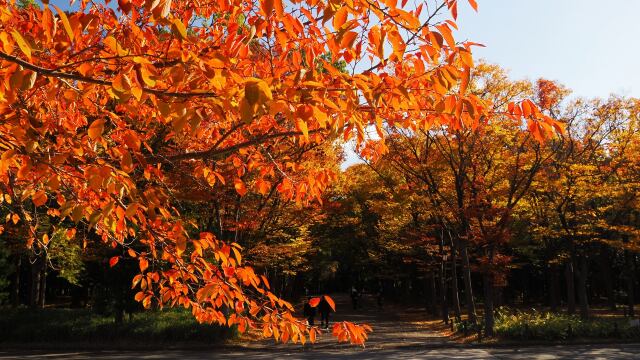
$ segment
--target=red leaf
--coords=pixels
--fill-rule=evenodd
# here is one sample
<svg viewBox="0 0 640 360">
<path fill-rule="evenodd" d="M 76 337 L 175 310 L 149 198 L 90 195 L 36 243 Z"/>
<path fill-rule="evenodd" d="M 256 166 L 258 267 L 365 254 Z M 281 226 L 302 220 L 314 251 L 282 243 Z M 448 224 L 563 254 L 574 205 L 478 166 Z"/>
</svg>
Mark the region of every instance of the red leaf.
<svg viewBox="0 0 640 360">
<path fill-rule="evenodd" d="M 143 272 L 148 268 L 148 262 L 145 258 L 141 258 L 140 257 L 139 262 L 140 271 Z"/>
<path fill-rule="evenodd" d="M 332 298 L 326 295 L 324 295 L 324 298 L 333 310 L 335 312 L 336 310 L 335 303 Z"/>
<path fill-rule="evenodd" d="M 321 300 L 321 298 L 320 297 L 316 297 L 309 300 L 309 305 L 312 307 L 317 307 Z"/>
<path fill-rule="evenodd" d="M 110 257 L 109 263 L 110 267 L 114 267 L 118 262 L 119 260 L 119 256 L 115 256 L 111 258 Z"/>
</svg>

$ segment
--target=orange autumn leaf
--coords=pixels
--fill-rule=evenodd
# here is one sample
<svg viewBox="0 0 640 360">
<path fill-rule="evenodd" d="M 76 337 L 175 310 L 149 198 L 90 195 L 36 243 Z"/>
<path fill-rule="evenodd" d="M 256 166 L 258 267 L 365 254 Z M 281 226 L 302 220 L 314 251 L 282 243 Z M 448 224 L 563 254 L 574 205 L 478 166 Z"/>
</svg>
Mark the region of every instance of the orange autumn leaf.
<svg viewBox="0 0 640 360">
<path fill-rule="evenodd" d="M 118 262 L 119 260 L 119 256 L 113 256 L 115 257 L 111 257 L 109 261 L 109 265 L 110 267 L 114 267 Z"/>
<path fill-rule="evenodd" d="M 315 297 L 309 300 L 309 305 L 312 307 L 317 307 L 319 304 L 321 300 L 321 297 Z"/>
<path fill-rule="evenodd" d="M 329 305 L 334 312 L 336 311 L 336 308 L 335 303 L 332 298 L 327 295 L 323 295 L 323 297 L 325 300 Z"/>
</svg>

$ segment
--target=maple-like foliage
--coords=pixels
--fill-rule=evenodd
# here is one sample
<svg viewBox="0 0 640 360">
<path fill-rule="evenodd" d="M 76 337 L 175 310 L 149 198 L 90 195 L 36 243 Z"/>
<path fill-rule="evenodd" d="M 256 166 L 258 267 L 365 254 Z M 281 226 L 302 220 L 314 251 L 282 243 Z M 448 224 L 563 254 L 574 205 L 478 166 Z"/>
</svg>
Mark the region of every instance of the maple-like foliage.
<svg viewBox="0 0 640 360">
<path fill-rule="evenodd" d="M 483 100 L 467 91 L 472 60 L 470 42 L 458 43 L 452 38 L 458 4 L 456 0 L 426 2 L 415 6 L 407 2 L 368 0 L 329 1 L 157 0 L 81 1 L 63 9 L 44 0 L 42 6 L 19 7 L 11 1 L 0 0 L 0 186 L 8 213 L 7 226 L 25 229 L 27 247 L 46 250 L 51 235 L 38 226 L 46 216 L 53 231 L 67 230 L 66 235 L 90 247 L 94 242 L 106 242 L 139 262 L 140 273 L 132 281 L 139 290 L 135 298 L 145 306 L 181 306 L 191 309 L 198 321 L 261 329 L 264 335 L 283 342 L 314 341 L 319 331 L 293 316 L 291 305 L 273 294 L 265 277 L 243 264 L 240 246 L 203 231 L 182 214 L 175 200 L 181 178 L 192 177 L 213 187 L 217 183 L 232 184 L 241 197 L 250 192 L 265 194 L 275 189 L 284 198 L 306 203 L 317 198 L 334 177 L 329 169 L 307 168 L 292 157 L 271 155 L 304 146 L 354 137 L 367 155 L 386 152 L 384 142 L 367 142 L 365 129 L 373 125 L 381 135 L 383 127 L 428 128 L 434 125 L 473 129 L 491 113 Z M 509 117 L 527 119 L 532 134 L 541 141 L 559 126 L 528 100 L 508 106 Z M 337 322 L 332 332 L 340 340 L 363 344 L 369 327 Z M 333 65 L 344 60 L 348 73 Z M 110 266 L 118 266 L 118 257 L 110 259 Z"/>
</svg>

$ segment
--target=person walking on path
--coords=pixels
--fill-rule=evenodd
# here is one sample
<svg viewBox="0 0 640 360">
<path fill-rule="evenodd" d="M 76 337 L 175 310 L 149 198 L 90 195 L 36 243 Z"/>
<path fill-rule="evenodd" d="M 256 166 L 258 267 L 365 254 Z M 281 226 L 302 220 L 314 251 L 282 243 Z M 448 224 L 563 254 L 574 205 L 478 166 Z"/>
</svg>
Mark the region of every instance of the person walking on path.
<svg viewBox="0 0 640 360">
<path fill-rule="evenodd" d="M 360 294 L 354 285 L 351 289 L 350 296 L 352 301 L 352 305 L 354 310 L 357 310 L 358 305 L 358 301 L 360 297 Z"/>
<path fill-rule="evenodd" d="M 307 300 L 304 305 L 304 315 L 307 319 L 309 326 L 314 326 L 314 321 L 316 313 L 316 308 L 314 307 L 310 304 L 311 298 L 312 297 L 308 297 Z"/>
<path fill-rule="evenodd" d="M 377 302 L 378 307 L 380 308 L 382 307 L 383 299 L 383 293 L 384 289 L 382 283 L 380 283 L 378 287 L 378 290 L 376 294 Z"/>
<path fill-rule="evenodd" d="M 325 298 L 323 295 L 318 305 L 318 310 L 320 314 L 321 318 L 321 326 L 326 330 L 329 326 L 329 315 L 332 310 L 331 306 L 329 304 Z"/>
</svg>

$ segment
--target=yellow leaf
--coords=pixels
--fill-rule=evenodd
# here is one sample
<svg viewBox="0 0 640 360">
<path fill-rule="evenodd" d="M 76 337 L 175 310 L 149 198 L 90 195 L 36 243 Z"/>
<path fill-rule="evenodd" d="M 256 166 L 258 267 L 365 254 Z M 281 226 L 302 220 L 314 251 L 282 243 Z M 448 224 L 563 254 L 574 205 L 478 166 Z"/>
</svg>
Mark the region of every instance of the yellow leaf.
<svg viewBox="0 0 640 360">
<path fill-rule="evenodd" d="M 103 41 L 104 44 L 107 48 L 112 54 L 120 56 L 125 56 L 129 54 L 128 50 L 121 46 L 113 36 L 107 36 Z"/>
<path fill-rule="evenodd" d="M 112 84 L 113 89 L 121 93 L 128 93 L 131 89 L 131 81 L 127 76 L 122 74 L 119 74 L 113 79 Z"/>
<path fill-rule="evenodd" d="M 297 127 L 299 131 L 300 131 L 303 133 L 303 137 L 308 140 L 309 138 L 308 127 L 305 121 L 301 119 L 297 119 L 296 124 Z"/>
<path fill-rule="evenodd" d="M 237 261 L 237 264 L 240 265 L 242 260 L 242 257 L 240 251 L 234 247 L 231 248 L 234 254 Z"/>
<path fill-rule="evenodd" d="M 255 78 L 248 78 L 245 82 L 245 99 L 251 104 L 259 104 L 263 103 L 267 101 L 273 100 L 273 96 L 268 84 L 263 80 Z"/>
<path fill-rule="evenodd" d="M 91 123 L 88 130 L 88 134 L 90 138 L 90 139 L 95 140 L 101 136 L 104 130 L 104 125 L 105 121 L 101 119 L 98 119 Z"/>
<path fill-rule="evenodd" d="M 69 21 L 64 11 L 63 11 L 58 7 L 56 5 L 52 5 L 57 11 L 63 24 L 63 26 L 69 37 L 72 42 L 74 39 L 74 34 Z"/>
<path fill-rule="evenodd" d="M 182 40 L 186 40 L 187 38 L 187 32 L 185 27 L 181 20 L 179 18 L 175 18 L 172 22 L 171 25 L 172 31 L 173 31 L 175 35 L 179 36 Z"/>
<path fill-rule="evenodd" d="M 14 38 L 22 52 L 26 55 L 29 60 L 31 60 L 31 49 L 22 36 L 15 30 L 14 29 L 11 33 L 13 38 Z"/>
<path fill-rule="evenodd" d="M 144 83 L 148 86 L 153 88 L 156 84 L 156 80 L 152 79 L 152 74 L 149 70 L 144 64 L 140 68 L 140 74 Z"/>
<path fill-rule="evenodd" d="M 131 85 L 131 92 L 133 95 L 137 100 L 141 100 L 142 94 L 143 94 L 143 90 L 139 83 L 135 82 Z"/>
<path fill-rule="evenodd" d="M 82 206 L 76 206 L 73 210 L 71 216 L 72 220 L 77 223 L 78 222 L 82 219 L 84 215 Z"/>
<path fill-rule="evenodd" d="M 239 105 L 240 116 L 242 121 L 247 124 L 251 122 L 255 113 L 254 108 L 254 106 L 249 103 L 246 98 L 242 98 Z"/>
</svg>

